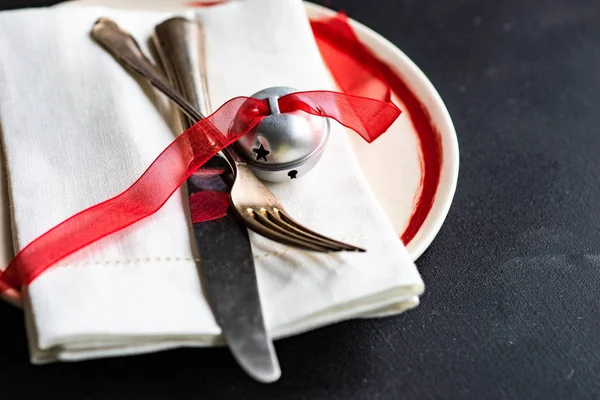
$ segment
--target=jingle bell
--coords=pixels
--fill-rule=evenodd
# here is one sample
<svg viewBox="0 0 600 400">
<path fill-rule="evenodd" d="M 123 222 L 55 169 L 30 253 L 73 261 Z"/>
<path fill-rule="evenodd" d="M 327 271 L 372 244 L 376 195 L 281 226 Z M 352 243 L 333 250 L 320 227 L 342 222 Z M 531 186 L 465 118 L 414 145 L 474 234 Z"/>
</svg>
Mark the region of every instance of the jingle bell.
<svg viewBox="0 0 600 400">
<path fill-rule="evenodd" d="M 250 97 L 268 100 L 271 115 L 267 116 L 249 132 L 235 143 L 236 150 L 245 160 L 248 165 L 260 179 L 272 182 L 281 182 L 299 178 L 311 170 L 321 158 L 330 133 L 330 124 L 327 118 L 298 111 L 281 113 L 278 104 L 278 98 L 298 90 L 287 87 L 271 87 L 255 93 Z"/>
</svg>

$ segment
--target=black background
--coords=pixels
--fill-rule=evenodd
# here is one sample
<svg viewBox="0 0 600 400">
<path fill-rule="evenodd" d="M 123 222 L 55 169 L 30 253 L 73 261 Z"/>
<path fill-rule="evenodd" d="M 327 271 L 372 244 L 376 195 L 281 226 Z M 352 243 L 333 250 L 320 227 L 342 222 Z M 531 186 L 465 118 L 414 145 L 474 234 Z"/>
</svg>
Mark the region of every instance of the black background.
<svg viewBox="0 0 600 400">
<path fill-rule="evenodd" d="M 392 41 L 417 63 L 437 88 L 448 107 L 458 134 L 462 156 L 457 193 L 445 224 L 431 246 L 417 262 L 427 287 L 420 307 L 403 315 L 379 320 L 350 321 L 275 342 L 284 375 L 276 384 L 264 385 L 252 381 L 238 368 L 226 349 L 179 350 L 149 355 L 43 366 L 30 366 L 21 311 L 4 304 L 0 304 L 0 337 L 4 346 L 0 354 L 0 397 L 8 399 L 35 398 L 86 399 L 280 399 L 571 399 L 600 398 L 600 241 L 598 235 L 600 200 L 600 134 L 600 2 L 560 0 L 532 1 L 418 0 L 388 1 L 343 0 L 323 2 L 368 25 Z M 51 4 L 49 0 L 3 0 L 0 9 Z"/>
</svg>

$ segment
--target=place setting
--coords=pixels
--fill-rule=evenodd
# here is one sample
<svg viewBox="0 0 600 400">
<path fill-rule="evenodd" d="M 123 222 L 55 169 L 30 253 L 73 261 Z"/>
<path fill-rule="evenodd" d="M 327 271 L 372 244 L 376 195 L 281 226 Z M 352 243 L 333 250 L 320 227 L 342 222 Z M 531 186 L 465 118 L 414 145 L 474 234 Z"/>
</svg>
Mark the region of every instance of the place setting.
<svg viewBox="0 0 600 400">
<path fill-rule="evenodd" d="M 380 35 L 342 13 L 299 0 L 236 0 L 213 2 L 79 0 L 48 7 L 0 12 L 0 53 L 11 55 L 0 59 L 0 131 L 2 138 L 2 264 L 0 275 L 0 297 L 24 311 L 31 363 L 39 365 L 143 354 L 182 348 L 201 354 L 203 347 L 227 346 L 241 369 L 258 382 L 276 382 L 282 374 L 275 341 L 349 319 L 395 316 L 417 307 L 427 285 L 419 273 L 417 260 L 435 238 L 450 208 L 458 175 L 458 143 L 449 113 L 433 85 L 406 55 Z"/>
</svg>

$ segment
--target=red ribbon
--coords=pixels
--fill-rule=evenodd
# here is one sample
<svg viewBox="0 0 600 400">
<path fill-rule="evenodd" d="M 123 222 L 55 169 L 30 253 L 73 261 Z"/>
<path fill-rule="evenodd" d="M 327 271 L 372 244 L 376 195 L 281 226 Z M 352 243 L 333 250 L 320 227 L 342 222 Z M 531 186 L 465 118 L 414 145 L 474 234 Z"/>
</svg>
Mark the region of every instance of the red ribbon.
<svg viewBox="0 0 600 400">
<path fill-rule="evenodd" d="M 62 259 L 88 245 L 125 228 L 151 215 L 160 209 L 175 191 L 201 166 L 220 151 L 247 133 L 269 113 L 268 101 L 244 97 L 237 97 L 228 101 L 215 112 L 178 136 L 156 159 L 134 184 L 119 195 L 82 211 L 71 217 L 40 236 L 20 251 L 0 277 L 0 292 L 10 289 L 20 290 L 22 285 L 27 285 L 47 269 Z M 361 135 L 367 142 L 371 142 L 384 133 L 400 114 L 400 110 L 391 103 L 329 91 L 311 91 L 294 93 L 279 98 L 279 107 L 282 113 L 298 110 L 331 118 Z"/>
</svg>

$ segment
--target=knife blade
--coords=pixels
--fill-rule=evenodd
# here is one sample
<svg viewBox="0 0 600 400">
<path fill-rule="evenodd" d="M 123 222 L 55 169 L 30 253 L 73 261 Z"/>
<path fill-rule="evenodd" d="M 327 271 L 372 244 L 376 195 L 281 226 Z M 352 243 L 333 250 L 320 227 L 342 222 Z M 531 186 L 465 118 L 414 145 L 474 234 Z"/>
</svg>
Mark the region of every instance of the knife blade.
<svg viewBox="0 0 600 400">
<path fill-rule="evenodd" d="M 247 229 L 240 223 L 230 207 L 226 216 L 219 219 L 193 223 L 194 238 L 200 259 L 200 266 L 209 300 L 216 320 L 220 327 L 224 338 L 238 364 L 252 377 L 261 382 L 274 382 L 282 375 L 271 338 L 265 326 L 257 281 L 253 255 Z M 152 39 L 167 77 L 176 88 L 204 115 L 209 115 L 210 107 L 204 58 L 204 35 L 201 23 L 176 16 L 165 21 L 155 27 Z M 204 190 L 228 192 L 229 188 L 222 176 L 206 173 L 192 175 L 187 183 L 189 195 Z M 215 156 L 201 170 L 217 169 L 228 170 L 228 165 L 223 158 Z M 182 124 L 187 128 L 196 122 L 180 113 Z"/>
</svg>

